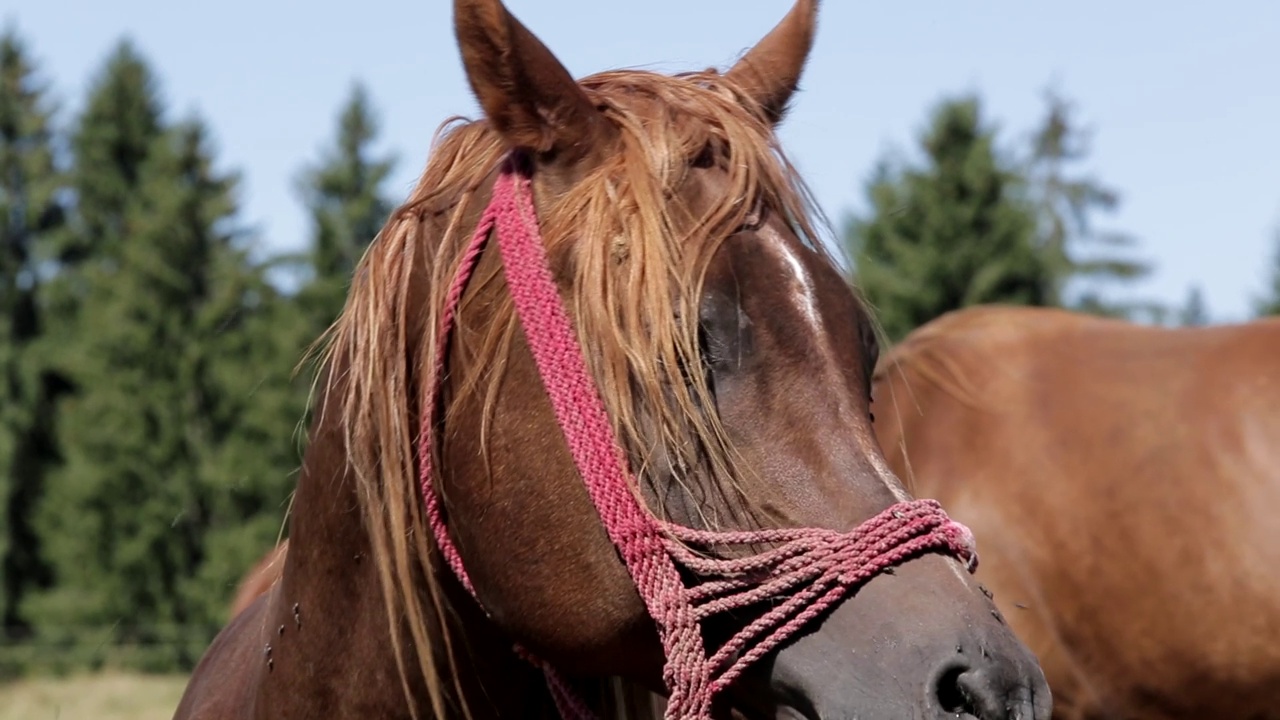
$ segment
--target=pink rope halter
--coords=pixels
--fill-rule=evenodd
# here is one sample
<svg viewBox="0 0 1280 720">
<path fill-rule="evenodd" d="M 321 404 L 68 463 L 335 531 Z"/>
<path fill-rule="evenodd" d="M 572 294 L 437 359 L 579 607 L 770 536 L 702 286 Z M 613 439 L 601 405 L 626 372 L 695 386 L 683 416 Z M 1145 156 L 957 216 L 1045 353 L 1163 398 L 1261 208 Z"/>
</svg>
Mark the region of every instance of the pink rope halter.
<svg viewBox="0 0 1280 720">
<path fill-rule="evenodd" d="M 626 461 L 585 363 L 547 262 L 540 235 L 528 177 L 517 172 L 510 158 L 499 172 L 490 201 L 469 244 L 447 296 L 423 419 L 420 453 L 422 495 L 438 547 L 460 582 L 476 596 L 458 551 L 449 536 L 432 483 L 431 438 L 436 421 L 448 341 L 458 302 L 492 230 L 496 229 L 507 283 L 546 389 L 579 472 L 611 540 L 619 551 L 656 625 L 666 654 L 664 680 L 669 693 L 667 720 L 709 720 L 713 698 L 750 665 L 846 595 L 850 589 L 887 568 L 923 551 L 942 550 L 961 558 L 972 572 L 977 562 L 972 533 L 949 518 L 935 500 L 923 499 L 895 504 L 847 533 L 808 528 L 731 532 L 700 531 L 658 520 L 643 507 L 631 490 Z M 706 618 L 768 599 L 781 600 L 711 653 L 705 646 L 699 623 Z M 544 670 L 561 715 L 574 720 L 592 718 L 591 712 L 556 670 L 517 646 L 517 651 Z M 690 552 L 683 543 L 720 548 L 753 544 L 772 547 L 763 553 L 736 559 L 707 558 Z M 701 580 L 686 587 L 678 568 L 686 568 Z"/>
</svg>

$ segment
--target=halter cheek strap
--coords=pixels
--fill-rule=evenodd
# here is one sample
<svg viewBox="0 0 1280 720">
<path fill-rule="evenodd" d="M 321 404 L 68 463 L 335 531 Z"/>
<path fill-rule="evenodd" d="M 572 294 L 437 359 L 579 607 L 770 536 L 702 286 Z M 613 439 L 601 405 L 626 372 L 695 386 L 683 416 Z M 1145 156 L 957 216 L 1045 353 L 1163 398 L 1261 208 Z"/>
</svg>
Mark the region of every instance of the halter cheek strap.
<svg viewBox="0 0 1280 720">
<path fill-rule="evenodd" d="M 661 521 L 643 507 L 632 492 L 627 463 L 586 365 L 548 264 L 540 234 L 528 176 L 519 173 L 509 159 L 497 177 L 491 199 L 471 239 L 446 298 L 424 412 L 420 448 L 421 490 L 434 537 L 445 560 L 474 598 L 475 591 L 442 517 L 439 498 L 433 487 L 432 445 L 448 343 L 458 303 L 491 232 L 496 230 L 505 276 L 521 323 L 572 456 L 609 537 L 619 551 L 657 629 L 665 651 L 664 681 L 670 694 L 666 720 L 709 720 L 713 698 L 746 668 L 848 594 L 851 589 L 889 567 L 926 551 L 943 551 L 960 558 L 972 572 L 978 563 L 972 535 L 968 528 L 950 519 L 935 500 L 920 499 L 894 504 L 848 533 L 812 528 L 730 532 L 701 531 Z M 699 624 L 711 616 L 769 599 L 776 604 L 732 636 L 721 647 L 708 651 Z M 574 720 L 586 720 L 593 715 L 556 670 L 518 647 L 518 651 L 544 670 L 562 716 Z M 771 547 L 763 553 L 732 559 L 711 558 L 688 551 L 686 543 L 712 548 L 754 545 Z M 686 585 L 680 567 L 699 579 Z"/>
</svg>

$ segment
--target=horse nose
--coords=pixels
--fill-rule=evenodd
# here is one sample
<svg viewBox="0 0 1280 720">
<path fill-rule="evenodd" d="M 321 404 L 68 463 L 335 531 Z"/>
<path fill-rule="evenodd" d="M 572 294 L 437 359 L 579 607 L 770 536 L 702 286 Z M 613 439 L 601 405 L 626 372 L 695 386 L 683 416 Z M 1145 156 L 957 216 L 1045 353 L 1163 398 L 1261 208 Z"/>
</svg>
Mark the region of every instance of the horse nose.
<svg viewBox="0 0 1280 720">
<path fill-rule="evenodd" d="M 1030 674 L 1012 664 L 994 662 L 984 651 L 979 651 L 978 657 L 969 657 L 964 647 L 958 647 L 956 656 L 943 664 L 935 676 L 930 699 L 931 715 L 941 718 L 974 718 L 978 720 L 1048 720 L 1049 689 L 1038 669 Z"/>
</svg>

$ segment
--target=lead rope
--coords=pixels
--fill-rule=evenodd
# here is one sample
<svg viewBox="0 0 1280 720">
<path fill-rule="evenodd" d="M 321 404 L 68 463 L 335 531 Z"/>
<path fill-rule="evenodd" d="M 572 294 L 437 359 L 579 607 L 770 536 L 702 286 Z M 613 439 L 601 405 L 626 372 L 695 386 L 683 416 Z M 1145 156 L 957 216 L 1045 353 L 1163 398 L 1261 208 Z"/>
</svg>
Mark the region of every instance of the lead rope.
<svg viewBox="0 0 1280 720">
<path fill-rule="evenodd" d="M 702 531 L 662 521 L 648 513 L 633 494 L 625 457 L 588 371 L 550 269 L 540 236 L 528 175 L 518 173 L 509 157 L 495 180 L 492 196 L 470 241 L 446 297 L 426 401 L 420 446 L 421 488 L 431 528 L 442 555 L 466 590 L 477 597 L 457 549 L 451 540 L 433 484 L 432 445 L 450 333 L 458 303 L 492 230 L 496 230 L 504 271 L 525 334 L 573 458 L 610 539 L 618 549 L 657 629 L 666 654 L 663 676 L 669 695 L 665 720 L 709 720 L 713 698 L 750 665 L 845 596 L 850 589 L 887 568 L 925 551 L 940 550 L 960 558 L 972 573 L 978 563 L 972 534 L 966 527 L 950 519 L 935 500 L 921 499 L 894 504 L 848 533 L 812 528 L 725 532 Z M 786 598 L 730 637 L 718 650 L 708 656 L 699 622 L 722 612 Z M 594 716 L 580 696 L 555 669 L 518 645 L 515 651 L 543 671 L 558 708 L 565 720 L 592 720 Z M 773 546 L 763 553 L 734 559 L 709 558 L 691 552 L 686 544 L 718 548 L 751 545 Z M 678 568 L 685 568 L 701 580 L 687 587 Z"/>
</svg>

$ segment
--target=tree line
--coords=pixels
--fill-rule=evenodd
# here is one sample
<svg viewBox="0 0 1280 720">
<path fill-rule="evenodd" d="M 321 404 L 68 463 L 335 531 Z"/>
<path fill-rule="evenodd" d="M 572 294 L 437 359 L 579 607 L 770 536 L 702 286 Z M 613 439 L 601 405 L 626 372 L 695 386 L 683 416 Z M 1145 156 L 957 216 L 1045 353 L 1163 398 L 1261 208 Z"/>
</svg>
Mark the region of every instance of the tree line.
<svg viewBox="0 0 1280 720">
<path fill-rule="evenodd" d="M 395 205 L 384 187 L 397 159 L 372 152 L 380 129 L 371 97 L 358 82 L 338 112 L 328 149 L 301 168 L 297 190 L 311 217 L 304 251 L 257 257 L 260 239 L 240 214 L 240 175 L 219 162 L 210 126 L 196 114 L 176 118 L 164 105 L 157 73 L 133 42 L 122 40 L 106 55 L 74 117 L 62 117 L 54 88 L 13 26 L 0 33 L 0 679 L 34 670 L 65 670 L 113 664 L 152 670 L 189 670 L 224 621 L 228 601 L 243 573 L 278 539 L 304 445 L 310 373 L 294 371 L 305 350 L 339 312 L 354 264 Z M 1100 288 L 1144 277 L 1152 266 L 1132 256 L 1136 239 L 1094 226 L 1093 213 L 1115 209 L 1119 193 L 1073 170 L 1087 155 L 1087 139 L 1068 101 L 1051 93 L 1044 122 L 1015 153 L 1005 152 L 977 97 L 949 98 L 932 109 L 919 141 L 921 161 L 885 158 L 867 181 L 868 213 L 850 218 L 844 231 L 854 265 L 849 276 L 874 305 L 890 341 L 951 308 L 991 302 L 1055 305 L 1154 322 L 1206 323 L 1205 311 L 1193 292 L 1186 309 L 1110 301 Z M 1259 313 L 1280 311 L 1279 272 Z"/>
<path fill-rule="evenodd" d="M 1152 300 L 1116 300 L 1111 292 L 1149 277 L 1155 266 L 1137 252 L 1140 240 L 1130 233 L 1101 226 L 1097 218 L 1119 210 L 1120 192 L 1100 181 L 1086 167 L 1092 130 L 1079 122 L 1077 106 L 1052 87 L 1044 92 L 1044 116 L 1030 132 L 1006 146 L 976 95 L 948 97 L 935 105 L 916 141 L 919 159 L 914 162 L 892 156 L 881 159 L 864 188 L 868 212 L 848 217 L 842 234 L 853 264 L 852 279 L 875 308 L 887 339 L 894 342 L 930 319 L 957 308 L 989 302 L 1063 307 L 1077 311 L 1160 325 L 1203 325 L 1211 322 L 1199 286 L 1189 287 L 1184 303 L 1176 307 Z M 1256 315 L 1280 313 L 1280 228 L 1270 287 L 1255 303 Z"/>
<path fill-rule="evenodd" d="M 338 313 L 354 263 L 394 206 L 382 188 L 395 162 L 370 151 L 379 127 L 365 88 L 355 84 L 339 114 L 330 149 L 300 173 L 299 190 L 312 219 L 306 252 L 259 258 L 251 251 L 260 241 L 240 214 L 240 176 L 219 163 L 208 124 L 196 115 L 176 117 L 163 105 L 156 71 L 128 39 L 113 48 L 90 83 L 80 113 L 62 123 L 52 88 L 22 37 L 10 26 L 0 40 L 0 419 L 0 678 L 29 669 L 95 666 L 112 660 L 156 670 L 190 667 L 225 618 L 227 601 L 242 573 L 278 539 L 302 450 L 309 377 L 293 370 L 309 345 Z"/>
</svg>

